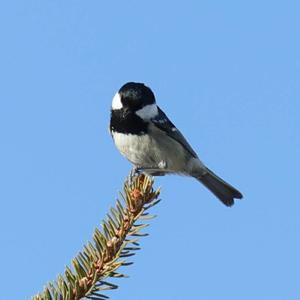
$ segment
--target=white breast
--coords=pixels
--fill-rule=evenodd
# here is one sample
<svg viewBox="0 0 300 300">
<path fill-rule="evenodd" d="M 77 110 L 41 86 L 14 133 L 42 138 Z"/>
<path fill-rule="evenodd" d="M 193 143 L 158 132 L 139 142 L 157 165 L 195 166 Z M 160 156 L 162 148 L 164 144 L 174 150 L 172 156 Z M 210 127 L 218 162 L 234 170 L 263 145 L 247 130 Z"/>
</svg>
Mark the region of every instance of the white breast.
<svg viewBox="0 0 300 300">
<path fill-rule="evenodd" d="M 163 170 L 167 173 L 187 173 L 190 168 L 188 164 L 192 156 L 179 144 L 174 140 L 158 129 L 153 130 L 152 126 L 149 127 L 151 133 L 143 135 L 136 135 L 113 132 L 112 133 L 116 146 L 123 156 L 124 156 L 137 167 L 151 168 L 152 169 Z"/>
<path fill-rule="evenodd" d="M 124 156 L 131 162 L 137 166 L 154 165 L 156 164 L 155 158 L 150 155 L 151 151 L 151 146 L 152 142 L 150 137 L 147 135 L 140 135 L 126 134 L 115 132 L 111 132 L 116 146 L 123 156 Z"/>
</svg>

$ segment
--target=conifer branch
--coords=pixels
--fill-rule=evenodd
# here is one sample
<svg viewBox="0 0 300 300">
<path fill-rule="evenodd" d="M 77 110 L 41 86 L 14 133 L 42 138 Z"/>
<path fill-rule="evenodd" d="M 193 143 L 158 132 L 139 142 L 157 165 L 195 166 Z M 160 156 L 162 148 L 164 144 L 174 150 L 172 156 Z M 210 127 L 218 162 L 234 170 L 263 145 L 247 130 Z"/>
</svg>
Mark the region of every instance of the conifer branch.
<svg viewBox="0 0 300 300">
<path fill-rule="evenodd" d="M 138 238 L 148 235 L 139 231 L 148 225 L 144 223 L 138 224 L 139 221 L 146 221 L 154 217 L 148 214 L 147 210 L 155 205 L 159 202 L 158 198 L 160 191 L 153 189 L 153 178 L 142 174 L 137 177 L 130 178 L 124 182 L 124 192 L 120 194 L 122 201 L 117 200 L 116 205 L 107 215 L 107 219 L 102 222 L 102 230 L 95 229 L 93 237 L 93 243 L 89 242 L 83 247 L 83 251 L 78 254 L 72 261 L 73 268 L 65 267 L 64 276 L 58 276 L 58 279 L 53 283 L 48 283 L 43 292 L 33 297 L 32 300 L 79 300 L 84 298 L 94 300 L 103 300 L 109 298 L 101 292 L 108 290 L 116 289 L 118 286 L 107 281 L 108 278 L 116 278 L 127 277 L 123 274 L 118 272 L 119 267 L 132 264 L 131 262 L 127 262 L 127 258 L 135 254 L 135 251 L 140 250 Z"/>
</svg>

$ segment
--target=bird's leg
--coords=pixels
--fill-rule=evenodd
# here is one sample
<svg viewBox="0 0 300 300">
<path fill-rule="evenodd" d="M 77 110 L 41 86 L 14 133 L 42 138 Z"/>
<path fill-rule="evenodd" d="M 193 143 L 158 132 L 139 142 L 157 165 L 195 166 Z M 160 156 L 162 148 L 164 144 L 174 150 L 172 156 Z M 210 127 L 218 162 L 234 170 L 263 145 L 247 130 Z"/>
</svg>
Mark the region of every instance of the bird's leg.
<svg viewBox="0 0 300 300">
<path fill-rule="evenodd" d="M 167 169 L 167 165 L 165 161 L 161 160 L 157 166 L 152 166 L 142 167 L 134 165 L 130 172 L 128 180 L 129 185 L 131 185 L 133 183 L 133 179 L 143 173 L 147 174 L 151 176 L 163 176 L 168 173 L 166 169 Z"/>
<path fill-rule="evenodd" d="M 144 173 L 151 176 L 163 176 L 167 174 L 167 172 L 163 170 L 159 170 L 158 168 L 152 167 L 154 168 L 148 167 L 146 168 L 141 168 L 138 170 L 140 173 Z"/>
<path fill-rule="evenodd" d="M 130 186 L 133 182 L 133 179 L 139 175 L 141 171 L 141 168 L 137 167 L 138 166 L 134 166 L 131 170 L 129 175 L 128 178 L 128 183 Z"/>
<path fill-rule="evenodd" d="M 137 176 L 140 174 L 141 170 L 141 168 L 136 166 L 134 166 L 131 171 L 130 173 L 132 174 L 130 174 L 132 177 Z"/>
<path fill-rule="evenodd" d="M 162 176 L 166 174 L 167 172 L 167 163 L 163 160 L 159 162 L 157 166 L 139 167 L 137 167 L 137 171 L 140 173 L 141 172 L 143 172 L 149 175 L 154 176 Z"/>
</svg>

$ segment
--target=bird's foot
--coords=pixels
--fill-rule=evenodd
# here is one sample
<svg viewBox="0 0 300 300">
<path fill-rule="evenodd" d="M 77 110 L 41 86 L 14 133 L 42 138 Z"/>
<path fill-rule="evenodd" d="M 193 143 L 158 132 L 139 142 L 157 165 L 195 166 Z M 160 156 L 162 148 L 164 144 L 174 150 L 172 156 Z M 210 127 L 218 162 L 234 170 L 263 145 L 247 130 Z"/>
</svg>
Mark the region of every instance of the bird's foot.
<svg viewBox="0 0 300 300">
<path fill-rule="evenodd" d="M 141 168 L 137 168 L 137 170 L 138 174 L 143 173 L 147 174 L 145 175 L 156 176 L 162 176 L 166 174 L 166 172 L 160 168 L 154 167 L 139 167 Z"/>
<path fill-rule="evenodd" d="M 132 185 L 132 184 L 134 180 L 134 178 L 138 177 L 139 176 L 141 172 L 141 168 L 134 166 L 131 170 L 128 177 L 128 182 L 129 186 Z"/>
</svg>

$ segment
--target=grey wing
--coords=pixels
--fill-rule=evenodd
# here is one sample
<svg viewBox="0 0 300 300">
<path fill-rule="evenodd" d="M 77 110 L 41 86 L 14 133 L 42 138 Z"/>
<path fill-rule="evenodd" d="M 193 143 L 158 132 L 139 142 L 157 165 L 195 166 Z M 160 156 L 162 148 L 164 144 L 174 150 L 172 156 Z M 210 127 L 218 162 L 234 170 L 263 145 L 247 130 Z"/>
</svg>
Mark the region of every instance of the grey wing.
<svg viewBox="0 0 300 300">
<path fill-rule="evenodd" d="M 164 112 L 158 107 L 158 115 L 150 120 L 158 127 L 158 128 L 162 130 L 169 136 L 175 140 L 187 151 L 195 158 L 199 158 L 195 152 L 181 133 L 176 127 L 168 118 Z"/>
</svg>

